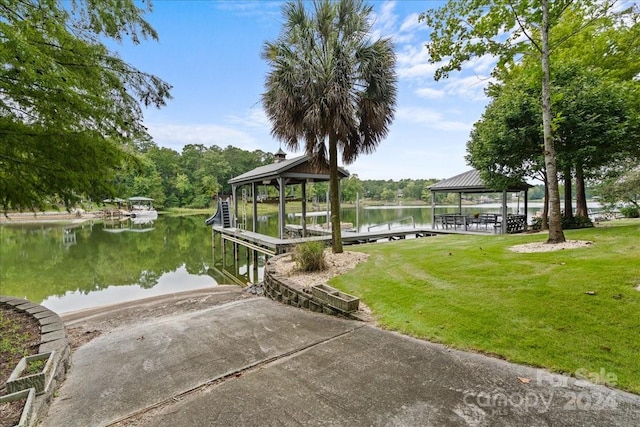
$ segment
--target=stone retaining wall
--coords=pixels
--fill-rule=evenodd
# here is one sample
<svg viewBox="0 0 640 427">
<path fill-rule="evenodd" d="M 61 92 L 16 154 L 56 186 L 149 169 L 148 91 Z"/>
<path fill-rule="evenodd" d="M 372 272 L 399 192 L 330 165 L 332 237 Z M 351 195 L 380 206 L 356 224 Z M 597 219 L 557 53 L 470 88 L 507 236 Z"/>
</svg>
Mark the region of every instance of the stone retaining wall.
<svg viewBox="0 0 640 427">
<path fill-rule="evenodd" d="M 283 254 L 270 258 L 267 262 L 264 269 L 263 290 L 264 295 L 271 299 L 282 303 L 288 305 L 316 312 L 339 316 L 355 320 L 364 320 L 357 311 L 350 312 L 342 310 L 334 305 L 329 304 L 329 302 L 302 290 L 297 287 L 283 275 L 277 273 L 275 269 L 275 263 L 281 256 L 289 256 L 289 254 Z M 328 287 L 323 285 L 326 289 Z"/>
<path fill-rule="evenodd" d="M 7 308 L 20 312 L 26 313 L 36 319 L 40 325 L 40 331 L 41 335 L 40 344 L 38 351 L 39 353 L 55 351 L 55 358 L 53 362 L 53 378 L 50 385 L 45 393 L 36 396 L 33 409 L 34 413 L 30 425 L 34 426 L 46 415 L 55 391 L 64 379 L 67 371 L 70 367 L 70 346 L 64 325 L 60 317 L 54 312 L 40 305 L 32 303 L 28 300 L 14 297 L 4 296 L 0 296 L 0 307 Z"/>
</svg>

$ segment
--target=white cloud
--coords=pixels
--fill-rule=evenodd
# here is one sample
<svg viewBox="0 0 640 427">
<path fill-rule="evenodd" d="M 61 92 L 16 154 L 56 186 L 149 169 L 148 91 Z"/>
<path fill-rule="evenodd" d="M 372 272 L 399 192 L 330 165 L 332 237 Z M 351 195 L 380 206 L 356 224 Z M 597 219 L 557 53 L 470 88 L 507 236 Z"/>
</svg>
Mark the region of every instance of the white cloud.
<svg viewBox="0 0 640 427">
<path fill-rule="evenodd" d="M 469 131 L 471 127 L 471 124 L 458 121 L 447 120 L 441 112 L 430 109 L 418 107 L 406 107 L 400 108 L 396 111 L 396 119 L 423 125 L 429 128 L 444 131 Z"/>
<path fill-rule="evenodd" d="M 458 77 L 451 77 L 443 81 L 444 83 L 444 90 L 447 95 L 460 97 L 467 101 L 477 101 L 486 100 L 486 96 L 483 91 L 492 80 L 491 76 L 479 75 L 472 75 L 474 76 Z"/>
<path fill-rule="evenodd" d="M 422 82 L 427 81 L 432 81 L 436 70 L 443 65 L 443 62 L 433 63 L 428 62 L 430 58 L 423 42 L 410 45 L 406 45 L 396 54 L 397 62 L 397 72 L 400 79 Z"/>
<path fill-rule="evenodd" d="M 229 0 L 227 1 L 218 1 L 211 3 L 215 8 L 219 10 L 232 12 L 243 16 L 247 16 L 255 18 L 264 18 L 268 17 L 273 18 L 281 16 L 281 6 L 278 2 L 254 1 L 249 1 Z"/>
<path fill-rule="evenodd" d="M 490 55 L 484 55 L 484 56 L 477 58 L 472 59 L 469 63 L 469 67 L 477 74 L 487 74 L 491 72 L 495 66 L 497 62 L 497 57 Z"/>
<path fill-rule="evenodd" d="M 397 66 L 396 70 L 400 79 L 413 80 L 432 80 L 435 71 L 439 65 L 429 63 L 426 51 L 411 49 L 398 54 L 397 55 Z"/>
<path fill-rule="evenodd" d="M 371 33 L 373 41 L 382 38 L 393 36 L 398 18 L 398 16 L 394 13 L 395 1 L 390 1 L 384 3 L 380 8 L 378 13 L 373 12 L 371 17 L 373 22 L 373 27 Z"/>
<path fill-rule="evenodd" d="M 410 32 L 421 29 L 426 30 L 427 28 L 426 24 L 419 22 L 419 13 L 412 13 L 405 18 L 399 29 L 400 32 Z"/>
<path fill-rule="evenodd" d="M 244 127 L 265 130 L 269 131 L 270 127 L 270 123 L 264 111 L 261 107 L 257 107 L 251 109 L 243 116 L 230 115 L 226 117 L 229 122 L 240 125 Z"/>
<path fill-rule="evenodd" d="M 222 147 L 229 145 L 251 151 L 257 149 L 257 144 L 254 138 L 245 132 L 233 128 L 212 124 L 180 124 L 158 123 L 151 123 L 147 125 L 150 134 L 158 146 L 167 147 L 180 152 L 186 144 L 201 144 L 207 147 L 215 145 Z"/>
<path fill-rule="evenodd" d="M 417 89 L 415 92 L 418 96 L 429 99 L 434 99 L 443 98 L 445 95 L 445 91 L 441 90 L 433 89 L 428 87 L 424 87 L 424 88 Z"/>
<path fill-rule="evenodd" d="M 404 150 L 381 150 L 368 156 L 360 156 L 353 165 L 349 165 L 348 169 L 351 174 L 357 174 L 360 179 L 379 179 L 386 180 L 391 179 L 395 180 L 406 179 L 425 179 L 434 178 L 443 179 L 451 177 L 468 169 L 464 157 L 465 152 L 464 145 L 459 147 L 447 145 L 445 150 L 440 151 L 432 150 L 415 150 L 425 141 L 419 140 L 414 140 L 412 149 Z M 415 161 L 408 162 L 409 157 Z M 391 140 L 388 145 L 393 145 Z M 447 142 L 441 140 L 441 144 Z"/>
<path fill-rule="evenodd" d="M 391 38 L 394 44 L 397 46 L 415 41 L 415 31 L 421 28 L 426 29 L 426 25 L 420 23 L 418 19 L 419 13 L 413 13 L 408 16 L 401 22 L 399 22 L 400 18 L 396 11 L 397 1 L 389 1 L 382 4 L 379 13 L 373 13 L 372 19 L 373 23 L 372 34 L 372 39 L 387 38 Z"/>
</svg>

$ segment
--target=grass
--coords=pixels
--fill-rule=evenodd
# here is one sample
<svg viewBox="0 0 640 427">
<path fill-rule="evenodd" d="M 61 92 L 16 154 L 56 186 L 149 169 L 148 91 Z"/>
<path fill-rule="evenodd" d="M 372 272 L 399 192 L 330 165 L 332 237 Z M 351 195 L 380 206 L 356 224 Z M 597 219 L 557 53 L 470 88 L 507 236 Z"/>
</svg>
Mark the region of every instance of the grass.
<svg viewBox="0 0 640 427">
<path fill-rule="evenodd" d="M 0 394 L 2 394 L 6 380 L 22 357 L 27 355 L 34 354 L 40 339 L 39 327 L 34 319 L 28 319 L 24 316 L 15 312 L 0 307 Z"/>
<path fill-rule="evenodd" d="M 371 254 L 369 260 L 347 274 L 335 278 L 329 283 L 345 292 L 359 296 L 371 309 L 382 327 L 420 338 L 438 342 L 458 348 L 490 354 L 518 363 L 547 368 L 553 371 L 596 378 L 596 374 L 607 373 L 608 384 L 640 394 L 640 275 L 640 221 L 626 220 L 591 229 L 564 231 L 567 239 L 593 241 L 592 247 L 543 253 L 514 253 L 507 249 L 513 245 L 546 240 L 547 234 L 484 236 L 450 235 L 357 247 L 353 249 Z"/>
<path fill-rule="evenodd" d="M 30 336 L 26 333 L 20 331 L 20 326 L 12 321 L 0 310 L 0 331 L 2 331 L 2 335 L 0 337 L 0 354 L 6 355 L 8 357 L 16 356 L 19 358 L 27 354 L 25 347 L 28 343 Z"/>
<path fill-rule="evenodd" d="M 33 360 L 28 363 L 26 370 L 25 368 L 25 374 L 28 375 L 35 374 L 41 372 L 44 368 L 45 364 L 45 360 Z"/>
</svg>

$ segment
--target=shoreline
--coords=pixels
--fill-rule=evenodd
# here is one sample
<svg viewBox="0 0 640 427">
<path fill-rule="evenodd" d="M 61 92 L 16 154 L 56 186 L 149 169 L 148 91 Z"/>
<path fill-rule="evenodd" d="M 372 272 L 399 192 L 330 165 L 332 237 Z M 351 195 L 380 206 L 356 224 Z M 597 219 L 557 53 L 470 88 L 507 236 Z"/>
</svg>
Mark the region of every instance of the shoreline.
<svg viewBox="0 0 640 427">
<path fill-rule="evenodd" d="M 126 310 L 162 306 L 169 303 L 174 304 L 179 301 L 191 298 L 196 298 L 218 293 L 224 293 L 228 292 L 239 293 L 244 290 L 236 285 L 219 285 L 211 287 L 170 293 L 140 298 L 119 303 L 115 303 L 84 308 L 58 314 L 67 326 L 72 326 L 77 324 L 81 324 L 96 317 L 105 316 L 117 316 L 119 312 Z"/>
<path fill-rule="evenodd" d="M 81 223 L 89 220 L 102 219 L 101 215 L 97 213 L 87 213 L 81 214 L 69 212 L 47 211 L 49 212 L 9 213 L 0 215 L 0 225 L 10 224 L 47 223 L 53 223 L 68 222 L 74 224 Z"/>
</svg>

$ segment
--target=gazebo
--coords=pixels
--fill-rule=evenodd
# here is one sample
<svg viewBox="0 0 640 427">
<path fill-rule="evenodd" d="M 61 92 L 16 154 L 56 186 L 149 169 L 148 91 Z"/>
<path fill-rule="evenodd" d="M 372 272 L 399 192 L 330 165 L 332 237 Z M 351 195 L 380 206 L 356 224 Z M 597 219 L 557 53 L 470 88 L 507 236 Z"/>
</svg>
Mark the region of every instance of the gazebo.
<svg viewBox="0 0 640 427">
<path fill-rule="evenodd" d="M 528 206 L 528 189 L 533 187 L 525 182 L 521 182 L 511 186 L 506 189 L 500 190 L 487 186 L 476 169 L 472 169 L 468 171 L 447 179 L 437 182 L 429 187 L 432 194 L 432 228 L 435 227 L 436 221 L 435 209 L 436 205 L 436 193 L 458 193 L 458 209 L 460 214 L 462 214 L 462 195 L 470 193 L 502 193 L 502 199 L 501 214 L 503 219 L 500 223 L 500 229 L 501 233 L 507 233 L 508 216 L 507 211 L 507 193 L 515 193 L 524 192 L 524 207 L 525 217 L 524 226 L 526 230 L 526 214 Z"/>
<path fill-rule="evenodd" d="M 279 149 L 275 156 L 275 163 L 259 167 L 229 180 L 232 187 L 232 194 L 234 202 L 234 213 L 238 213 L 237 189 L 243 186 L 250 185 L 254 200 L 253 207 L 253 231 L 257 231 L 257 210 L 256 197 L 258 185 L 266 185 L 275 186 L 279 192 L 278 229 L 280 239 L 285 237 L 285 189 L 287 185 L 301 185 L 302 199 L 302 234 L 306 237 L 306 183 L 329 181 L 329 165 L 315 163 L 310 156 L 305 155 L 287 160 L 285 152 Z M 349 177 L 349 172 L 339 166 L 338 171 L 339 179 Z"/>
</svg>

